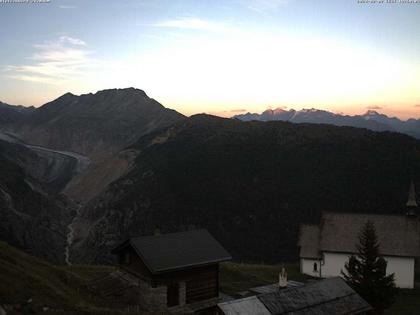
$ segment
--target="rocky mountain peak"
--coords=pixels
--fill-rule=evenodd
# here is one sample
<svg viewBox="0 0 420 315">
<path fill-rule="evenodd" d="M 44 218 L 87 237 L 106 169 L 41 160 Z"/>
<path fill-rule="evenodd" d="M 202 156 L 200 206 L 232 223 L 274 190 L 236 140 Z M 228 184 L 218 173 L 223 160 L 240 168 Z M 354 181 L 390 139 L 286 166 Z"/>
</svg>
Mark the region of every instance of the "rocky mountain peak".
<svg viewBox="0 0 420 315">
<path fill-rule="evenodd" d="M 381 114 L 378 112 L 374 110 L 369 110 L 362 116 L 368 117 L 377 116 L 381 116 L 384 114 Z"/>
<path fill-rule="evenodd" d="M 330 124 L 340 126 L 350 126 L 360 128 L 365 128 L 376 131 L 395 131 L 407 134 L 420 139 L 420 119 L 409 119 L 405 121 L 395 117 L 390 117 L 375 110 L 371 109 L 361 115 L 348 115 L 341 113 L 334 113 L 329 111 L 312 108 L 295 111 L 294 109 L 274 114 L 273 110 L 266 110 L 260 114 L 254 113 L 252 114 L 248 113 L 244 115 L 237 115 L 232 117 L 244 121 L 256 120 L 263 121 L 277 120 L 288 121 L 298 123 L 317 123 Z"/>
<path fill-rule="evenodd" d="M 286 110 L 280 107 L 276 107 L 278 108 L 272 109 L 270 108 L 264 111 L 263 114 L 265 113 L 266 114 L 277 115 L 287 112 Z"/>
<path fill-rule="evenodd" d="M 35 110 L 32 114 L 28 116 L 22 124 L 16 127 L 14 131 L 29 143 L 60 150 L 71 151 L 91 156 L 92 154 L 101 155 L 105 152 L 115 152 L 129 145 L 135 141 L 142 135 L 155 129 L 163 128 L 176 121 L 185 117 L 173 110 L 168 109 L 153 99 L 148 97 L 143 90 L 132 88 L 110 89 L 99 91 L 94 94 L 85 94 L 78 96 L 71 93 L 67 93 Z"/>
<path fill-rule="evenodd" d="M 94 94 L 92 95 L 125 95 L 129 94 L 130 95 L 134 95 L 144 97 L 148 97 L 146 93 L 143 90 L 131 87 L 127 88 L 123 88 L 107 89 L 101 90 L 97 92 Z"/>
<path fill-rule="evenodd" d="M 68 92 L 64 94 L 57 98 L 56 100 L 67 100 L 75 97 L 78 97 L 70 92 Z"/>
</svg>

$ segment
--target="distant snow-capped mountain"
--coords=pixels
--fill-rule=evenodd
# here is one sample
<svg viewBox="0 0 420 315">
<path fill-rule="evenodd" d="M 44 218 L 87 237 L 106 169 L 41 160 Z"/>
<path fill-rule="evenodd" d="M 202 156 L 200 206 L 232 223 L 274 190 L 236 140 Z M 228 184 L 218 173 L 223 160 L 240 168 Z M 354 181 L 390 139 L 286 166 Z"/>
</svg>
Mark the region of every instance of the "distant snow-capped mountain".
<svg viewBox="0 0 420 315">
<path fill-rule="evenodd" d="M 410 135 L 420 139 L 420 119 L 411 118 L 406 121 L 401 120 L 395 117 L 389 117 L 376 111 L 370 110 L 362 115 L 350 115 L 336 114 L 328 111 L 315 109 L 304 109 L 297 111 L 292 109 L 290 110 L 285 110 L 281 108 L 269 109 L 260 114 L 254 113 L 248 113 L 231 117 L 244 121 L 258 120 L 259 121 L 274 121 L 272 120 L 288 121 L 296 123 L 309 123 L 330 124 L 340 126 L 350 126 L 360 128 L 365 128 L 376 131 L 394 131 Z"/>
</svg>

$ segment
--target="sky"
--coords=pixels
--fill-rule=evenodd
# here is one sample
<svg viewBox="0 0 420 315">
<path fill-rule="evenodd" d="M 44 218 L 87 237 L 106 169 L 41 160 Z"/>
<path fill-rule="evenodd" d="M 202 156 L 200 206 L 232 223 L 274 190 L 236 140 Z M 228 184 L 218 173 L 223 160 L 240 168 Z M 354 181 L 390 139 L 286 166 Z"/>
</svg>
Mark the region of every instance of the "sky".
<svg viewBox="0 0 420 315">
<path fill-rule="evenodd" d="M 290 109 L 315 108 L 350 114 L 361 114 L 370 109 L 405 119 L 409 117 L 420 118 L 420 0 L 379 1 L 345 0 L 118 0 L 0 0 L 0 101 L 12 104 L 41 106 L 67 92 L 78 95 L 110 88 L 134 87 L 141 89 L 164 105 L 187 115 L 203 112 L 225 116 L 280 107 Z"/>
</svg>

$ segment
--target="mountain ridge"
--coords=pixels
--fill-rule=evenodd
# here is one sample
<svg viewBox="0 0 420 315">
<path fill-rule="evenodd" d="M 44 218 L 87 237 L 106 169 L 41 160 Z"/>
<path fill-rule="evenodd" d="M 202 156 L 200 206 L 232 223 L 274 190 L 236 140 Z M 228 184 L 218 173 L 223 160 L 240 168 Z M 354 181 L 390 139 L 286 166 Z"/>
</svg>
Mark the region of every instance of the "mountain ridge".
<svg viewBox="0 0 420 315">
<path fill-rule="evenodd" d="M 35 107 L 31 106 L 30 107 L 26 107 L 21 105 L 11 105 L 0 101 L 0 131 L 2 128 L 2 126 L 6 126 L 11 125 L 16 123 L 28 115 L 35 110 Z"/>
<path fill-rule="evenodd" d="M 110 183 L 126 172 L 129 168 L 133 153 L 125 154 L 120 154 L 124 149 L 134 143 L 143 135 L 167 127 L 177 121 L 185 119 L 183 115 L 171 109 L 166 108 L 161 104 L 148 96 L 143 90 L 132 88 L 103 90 L 78 96 L 68 92 L 36 109 L 13 123 L 4 124 L 0 123 L 0 127 L 5 133 L 12 134 L 27 144 L 44 147 L 52 150 L 73 152 L 88 157 L 92 162 L 84 173 L 74 177 L 66 187 L 65 194 L 80 201 L 85 201 L 90 199 Z M 109 167 L 114 164 L 115 168 Z M 96 180 L 97 184 L 92 185 Z"/>
<path fill-rule="evenodd" d="M 130 169 L 130 161 L 135 158 L 136 151 L 125 152 L 124 148 L 135 142 L 143 134 L 167 127 L 176 121 L 184 119 L 183 115 L 166 108 L 156 101 L 148 97 L 144 91 L 132 88 L 106 90 L 79 96 L 67 93 L 38 108 L 27 108 L 5 104 L 0 104 L 0 169 L 2 176 L 0 180 L 0 238 L 35 255 L 60 263 L 67 261 L 66 247 L 72 243 L 70 236 L 72 222 L 77 215 L 81 202 L 85 202 L 100 192 L 110 183 L 118 178 Z M 75 154 L 79 152 L 86 154 Z"/>
<path fill-rule="evenodd" d="M 148 96 L 143 90 L 132 88 L 124 89 L 111 89 L 99 91 L 94 94 L 90 93 L 78 96 L 69 92 L 37 108 L 28 115 L 6 130 L 14 132 L 27 143 L 47 147 L 52 149 L 72 151 L 92 157 L 96 155 L 100 156 L 115 153 L 137 140 L 141 135 L 159 128 L 163 128 L 180 119 L 185 118 L 182 114 L 167 108 Z"/>
<path fill-rule="evenodd" d="M 375 112 L 370 112 L 353 127 L 338 127 L 327 123 L 332 113 L 311 109 L 301 111 L 271 110 L 265 116 L 293 120 L 298 123 L 283 121 L 243 121 L 202 114 L 194 115 L 188 118 L 161 105 L 141 90 L 129 88 L 105 90 L 78 96 L 71 93 L 67 93 L 37 109 L 14 125 L 13 133 L 28 142 L 59 151 L 82 152 L 89 156 L 92 162 L 84 173 L 73 177 L 67 182 L 68 177 L 57 177 L 42 170 L 32 173 L 25 169 L 25 165 L 16 165 L 20 170 L 11 173 L 10 178 L 0 179 L 0 187 L 17 201 L 15 193 L 21 186 L 34 209 L 41 209 L 40 219 L 51 222 L 61 233 L 53 245 L 40 241 L 40 248 L 26 242 L 26 237 L 7 195 L 0 196 L 0 201 L 7 205 L 7 215 L 11 219 L 4 223 L 13 234 L 1 236 L 14 244 L 31 249 L 39 256 L 48 244 L 57 250 L 60 256 L 49 258 L 62 261 L 62 247 L 70 248 L 71 262 L 110 262 L 109 248 L 126 237 L 152 233 L 157 224 L 165 231 L 174 231 L 196 227 L 207 228 L 224 242 L 237 259 L 255 261 L 261 257 L 268 261 L 276 262 L 295 259 L 297 226 L 304 218 L 315 222 L 320 211 L 338 209 L 342 211 L 367 211 L 393 213 L 403 206 L 408 182 L 420 174 L 419 142 L 414 138 L 394 132 L 380 119 L 388 119 Z M 30 174 L 39 175 L 44 184 L 56 178 L 64 187 L 57 185 L 58 192 L 80 203 L 68 203 L 54 215 L 54 205 L 65 196 L 50 195 L 49 203 L 36 194 L 27 179 Z M 29 225 L 30 219 L 23 222 L 31 232 L 52 240 L 52 235 L 37 232 L 38 227 Z M 342 116 L 336 123 L 347 124 L 351 116 Z M 0 149 L 0 158 L 8 157 L 7 165 L 13 164 L 13 156 L 3 155 Z M 9 184 L 13 176 L 20 184 Z M 64 231 L 73 233 L 70 242 Z M 30 195 L 38 196 L 34 202 Z M 259 246 L 266 242 L 272 242 L 265 246 Z M 42 227 L 36 218 L 35 223 Z"/>
<path fill-rule="evenodd" d="M 353 115 L 337 114 L 329 111 L 312 108 L 312 109 L 293 110 L 295 109 L 287 110 L 280 108 L 275 109 L 268 109 L 259 114 L 249 112 L 245 114 L 236 115 L 232 117 L 243 121 L 259 120 L 257 121 L 287 121 L 297 123 L 325 123 L 340 126 L 350 126 L 360 128 L 365 128 L 376 131 L 395 131 L 410 135 L 416 138 L 420 138 L 420 119 L 410 118 L 406 120 L 402 120 L 396 117 L 390 117 L 375 110 L 368 110 L 365 114 L 359 115 Z"/>
<path fill-rule="evenodd" d="M 110 262 L 109 250 L 116 244 L 129 237 L 152 234 L 157 224 L 164 233 L 199 227 L 206 228 L 220 240 L 237 260 L 254 261 L 281 262 L 295 260 L 297 252 L 296 246 L 299 223 L 305 221 L 316 223 L 322 211 L 345 211 L 392 214 L 403 214 L 409 182 L 412 178 L 417 179 L 420 175 L 420 141 L 406 135 L 388 131 L 376 132 L 359 128 L 307 123 L 297 124 L 279 121 L 263 122 L 254 121 L 248 122 L 201 114 L 192 116 L 165 129 L 143 136 L 130 148 L 139 152 L 130 171 L 114 182 L 101 194 L 92 200 L 82 209 L 80 217 L 80 228 L 87 232 L 78 235 L 72 250 L 74 262 Z"/>
</svg>

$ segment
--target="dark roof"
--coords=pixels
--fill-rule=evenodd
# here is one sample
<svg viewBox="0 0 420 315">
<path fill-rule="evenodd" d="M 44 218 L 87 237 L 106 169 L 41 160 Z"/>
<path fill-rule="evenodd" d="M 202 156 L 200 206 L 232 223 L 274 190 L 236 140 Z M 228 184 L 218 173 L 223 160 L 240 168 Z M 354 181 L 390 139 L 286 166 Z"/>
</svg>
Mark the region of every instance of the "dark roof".
<svg viewBox="0 0 420 315">
<path fill-rule="evenodd" d="M 330 315 L 357 314 L 368 311 L 372 309 L 369 304 L 365 301 L 340 278 L 336 277 L 314 282 L 304 286 L 281 290 L 277 292 L 260 295 L 258 298 L 273 315 L 289 314 L 300 315 Z"/>
<path fill-rule="evenodd" d="M 381 254 L 387 256 L 416 257 L 420 257 L 420 220 L 416 217 L 411 217 L 403 215 L 385 215 L 323 212 L 320 226 L 308 225 L 301 225 L 299 235 L 300 257 L 314 259 L 319 258 L 322 252 L 332 252 L 357 253 L 355 245 L 358 241 L 358 237 L 363 227 L 367 221 L 373 222 L 379 242 Z"/>
<path fill-rule="evenodd" d="M 152 273 L 158 273 L 221 262 L 231 259 L 231 255 L 217 242 L 206 229 L 197 230 L 182 232 L 132 238 L 115 248 L 112 252 L 114 254 L 127 246 L 132 246 L 145 264 Z"/>
<path fill-rule="evenodd" d="M 384 255 L 414 257 L 420 256 L 420 225 L 418 218 L 409 217 L 404 215 L 384 215 L 362 214 L 336 213 L 330 213 L 324 212 L 321 219 L 319 250 L 322 251 L 345 252 L 352 253 L 356 252 L 355 244 L 358 243 L 358 237 L 363 227 L 368 220 L 374 223 L 381 253 Z"/>
<path fill-rule="evenodd" d="M 279 285 L 278 283 L 274 283 L 274 284 L 265 285 L 256 287 L 254 287 L 247 290 L 251 292 L 249 293 L 259 294 L 263 294 L 268 293 L 275 292 L 279 290 Z M 302 286 L 304 285 L 304 283 L 291 280 L 288 280 L 287 283 L 287 288 Z"/>
<path fill-rule="evenodd" d="M 319 237 L 320 231 L 319 226 L 315 225 L 301 225 L 299 233 L 299 240 L 298 245 L 300 248 L 300 258 L 311 258 L 316 259 L 320 258 L 319 249 Z"/>
<path fill-rule="evenodd" d="M 235 300 L 224 302 L 218 304 L 219 309 L 226 315 L 272 315 L 260 300 L 259 300 L 257 296 L 250 296 L 252 297 L 247 297 Z"/>
</svg>

